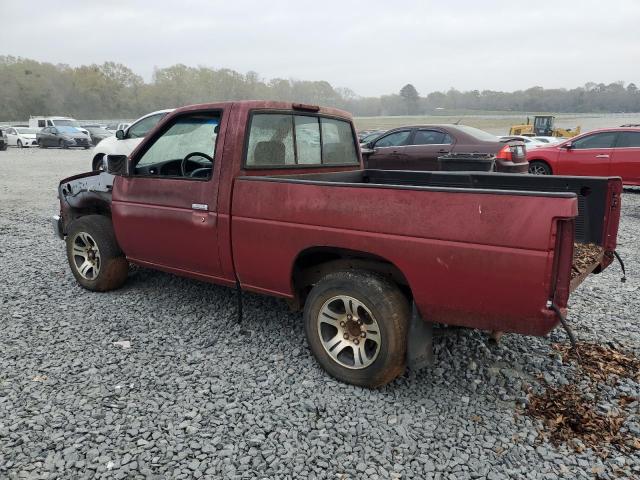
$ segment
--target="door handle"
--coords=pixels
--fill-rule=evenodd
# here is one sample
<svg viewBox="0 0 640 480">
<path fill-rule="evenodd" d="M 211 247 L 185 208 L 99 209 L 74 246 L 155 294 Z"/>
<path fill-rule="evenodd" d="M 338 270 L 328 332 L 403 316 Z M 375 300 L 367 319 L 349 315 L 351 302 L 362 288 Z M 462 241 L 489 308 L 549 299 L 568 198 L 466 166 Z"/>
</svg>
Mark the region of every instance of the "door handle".
<svg viewBox="0 0 640 480">
<path fill-rule="evenodd" d="M 605 154 L 599 154 L 598 156 L 597 154 L 595 158 L 609 158 L 609 155 Z"/>
<path fill-rule="evenodd" d="M 436 153 L 441 153 L 446 154 L 450 152 L 447 150 L 442 149 L 440 150 Z"/>
<path fill-rule="evenodd" d="M 207 204 L 203 204 L 193 203 L 192 205 L 192 209 L 195 210 L 207 211 L 208 210 L 208 206 Z"/>
</svg>

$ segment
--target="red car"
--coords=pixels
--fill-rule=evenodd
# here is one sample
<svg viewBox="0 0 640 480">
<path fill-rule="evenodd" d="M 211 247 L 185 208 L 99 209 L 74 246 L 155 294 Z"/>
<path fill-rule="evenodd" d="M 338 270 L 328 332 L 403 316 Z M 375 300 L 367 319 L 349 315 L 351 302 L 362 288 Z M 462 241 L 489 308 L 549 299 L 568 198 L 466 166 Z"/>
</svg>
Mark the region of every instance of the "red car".
<svg viewBox="0 0 640 480">
<path fill-rule="evenodd" d="M 626 185 L 640 186 L 640 127 L 619 127 L 592 131 L 570 139 L 558 144 L 528 150 L 529 172 L 533 174 L 546 175 L 608 176 L 620 176 Z"/>
</svg>

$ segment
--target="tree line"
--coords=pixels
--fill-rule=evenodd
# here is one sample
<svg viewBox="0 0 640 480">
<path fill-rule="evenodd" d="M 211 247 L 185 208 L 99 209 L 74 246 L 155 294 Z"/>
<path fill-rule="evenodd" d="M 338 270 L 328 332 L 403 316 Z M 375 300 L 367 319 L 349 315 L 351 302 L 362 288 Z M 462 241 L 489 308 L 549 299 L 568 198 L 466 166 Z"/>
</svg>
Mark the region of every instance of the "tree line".
<svg viewBox="0 0 640 480">
<path fill-rule="evenodd" d="M 640 112 L 640 94 L 634 83 L 617 82 L 609 84 L 591 83 L 572 89 L 547 89 L 537 87 L 511 92 L 484 90 L 432 92 L 422 97 L 412 84 L 404 85 L 398 93 L 376 97 L 363 97 L 346 88 L 336 88 L 326 81 L 305 81 L 279 78 L 263 79 L 256 72 L 240 73 L 233 70 L 186 66 L 181 64 L 155 70 L 152 79 L 148 82 L 125 65 L 113 62 L 74 67 L 9 56 L 0 56 L 0 121 L 23 121 L 31 115 L 66 115 L 82 119 L 109 119 L 132 118 L 159 109 L 195 103 L 248 99 L 266 99 L 303 102 L 345 109 L 358 116 L 399 115 L 415 115 L 464 110 L 527 112 Z"/>
</svg>

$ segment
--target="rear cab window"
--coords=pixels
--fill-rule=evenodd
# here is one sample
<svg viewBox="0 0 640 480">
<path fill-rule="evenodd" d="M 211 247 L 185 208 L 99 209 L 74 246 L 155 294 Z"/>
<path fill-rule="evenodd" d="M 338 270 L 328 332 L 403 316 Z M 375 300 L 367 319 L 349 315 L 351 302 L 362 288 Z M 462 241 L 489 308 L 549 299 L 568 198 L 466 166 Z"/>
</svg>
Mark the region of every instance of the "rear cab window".
<svg viewBox="0 0 640 480">
<path fill-rule="evenodd" d="M 246 145 L 245 168 L 294 168 L 333 165 L 360 165 L 356 147 L 356 137 L 350 122 L 342 119 L 318 115 L 289 112 L 254 112 L 251 116 Z"/>
</svg>

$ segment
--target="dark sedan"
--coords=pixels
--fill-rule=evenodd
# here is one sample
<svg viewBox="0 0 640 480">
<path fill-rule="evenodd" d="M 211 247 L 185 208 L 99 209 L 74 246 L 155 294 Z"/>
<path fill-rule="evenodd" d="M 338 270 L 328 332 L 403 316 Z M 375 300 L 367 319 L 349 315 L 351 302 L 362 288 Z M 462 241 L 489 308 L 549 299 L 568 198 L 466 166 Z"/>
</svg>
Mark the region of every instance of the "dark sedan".
<svg viewBox="0 0 640 480">
<path fill-rule="evenodd" d="M 91 141 L 93 145 L 97 145 L 101 141 L 104 139 L 114 135 L 114 132 L 108 130 L 99 126 L 95 126 L 89 125 L 91 126 L 83 126 L 90 134 Z"/>
<path fill-rule="evenodd" d="M 79 147 L 87 149 L 91 147 L 91 140 L 89 136 L 74 127 L 62 126 L 56 127 L 46 127 L 36 134 L 37 144 L 42 148 L 55 147 L 64 148 Z"/>
<path fill-rule="evenodd" d="M 377 169 L 418 170 L 440 170 L 438 157 L 447 155 L 484 154 L 496 155 L 496 171 L 508 173 L 525 173 L 529 170 L 526 158 L 526 148 L 522 141 L 501 141 L 497 137 L 479 129 L 463 125 L 447 125 L 429 125 L 407 126 L 393 129 L 363 146 L 363 157 L 366 168 Z"/>
</svg>

